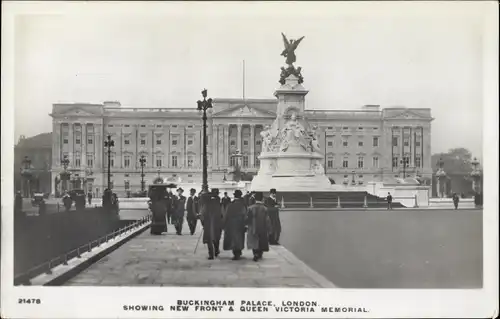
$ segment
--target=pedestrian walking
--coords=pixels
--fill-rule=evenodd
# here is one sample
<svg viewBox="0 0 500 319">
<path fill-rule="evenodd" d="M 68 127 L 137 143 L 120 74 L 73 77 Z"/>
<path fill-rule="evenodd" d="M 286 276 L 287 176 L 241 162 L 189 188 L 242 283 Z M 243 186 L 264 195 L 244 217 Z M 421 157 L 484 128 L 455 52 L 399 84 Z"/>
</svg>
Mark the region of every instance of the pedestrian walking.
<svg viewBox="0 0 500 319">
<path fill-rule="evenodd" d="M 163 192 L 159 189 L 153 189 L 150 194 L 151 204 L 150 206 L 152 214 L 152 221 L 150 229 L 150 233 L 154 235 L 160 235 L 164 232 L 167 232 L 166 213 L 166 201 Z"/>
<path fill-rule="evenodd" d="M 92 201 L 92 193 L 90 190 L 87 195 L 89 207 L 91 205 Z"/>
<path fill-rule="evenodd" d="M 177 191 L 178 194 L 175 200 L 175 202 L 173 214 L 173 223 L 174 223 L 177 235 L 182 235 L 182 229 L 184 220 L 184 216 L 186 201 L 186 197 L 182 195 L 184 191 L 182 188 L 178 188 Z"/>
<path fill-rule="evenodd" d="M 458 206 L 460 199 L 457 193 L 453 193 L 452 197 L 454 206 L 456 211 L 457 208 L 458 210 Z"/>
<path fill-rule="evenodd" d="M 190 195 L 186 202 L 187 220 L 191 236 L 195 233 L 198 217 L 198 198 L 196 195 L 196 191 L 193 187 L 190 190 Z"/>
<path fill-rule="evenodd" d="M 266 207 L 263 203 L 263 192 L 256 192 L 254 196 L 256 202 L 248 208 L 247 217 L 248 230 L 247 239 L 247 248 L 252 250 L 254 255 L 253 260 L 256 262 L 263 258 L 263 253 L 269 251 L 268 235 L 270 226 L 270 222 Z"/>
<path fill-rule="evenodd" d="M 267 209 L 271 225 L 270 228 L 271 230 L 269 234 L 269 244 L 274 245 L 279 245 L 279 240 L 281 232 L 281 224 L 279 214 L 279 205 L 277 201 L 276 194 L 276 189 L 270 189 L 270 195 L 264 202 Z"/>
<path fill-rule="evenodd" d="M 227 211 L 227 208 L 231 202 L 231 200 L 228 196 L 227 192 L 224 192 L 224 195 L 222 199 L 221 200 L 221 204 L 223 212 L 223 217 L 224 219 Z"/>
<path fill-rule="evenodd" d="M 391 194 L 390 193 L 389 191 L 388 194 L 388 195 L 386 199 L 387 199 L 388 208 L 386 209 L 391 210 L 392 210 L 392 201 L 393 199 Z"/>
<path fill-rule="evenodd" d="M 224 221 L 224 231 L 223 250 L 232 250 L 233 256 L 233 260 L 239 260 L 242 254 L 242 251 L 244 247 L 246 224 L 246 218 L 247 208 L 242 197 L 242 192 L 239 190 L 234 190 L 234 201 L 229 204 L 226 213 Z"/>
<path fill-rule="evenodd" d="M 250 196 L 248 200 L 248 206 L 250 206 L 256 203 L 255 193 L 253 190 L 250 194 Z"/>
<path fill-rule="evenodd" d="M 209 255 L 208 259 L 211 260 L 218 256 L 220 252 L 219 247 L 222 230 L 222 216 L 220 198 L 218 195 L 218 189 L 214 189 L 208 194 L 203 194 L 199 200 L 201 209 L 201 217 L 203 228 L 203 243 L 207 245 Z"/>
<path fill-rule="evenodd" d="M 173 223 L 172 219 L 176 197 L 172 192 L 172 191 L 169 187 L 167 195 L 168 200 L 166 204 L 167 206 L 167 222 L 168 224 L 172 224 Z"/>
<path fill-rule="evenodd" d="M 249 205 L 249 200 L 251 196 L 250 192 L 248 190 L 244 196 L 243 195 L 244 202 L 247 207 L 251 205 Z"/>
</svg>

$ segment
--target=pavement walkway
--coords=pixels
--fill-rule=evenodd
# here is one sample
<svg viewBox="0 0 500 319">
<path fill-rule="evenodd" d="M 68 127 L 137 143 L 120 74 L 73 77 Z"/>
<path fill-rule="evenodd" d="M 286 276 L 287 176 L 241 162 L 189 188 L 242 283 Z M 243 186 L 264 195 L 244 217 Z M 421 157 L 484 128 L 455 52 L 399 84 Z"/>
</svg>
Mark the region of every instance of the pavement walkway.
<svg viewBox="0 0 500 319">
<path fill-rule="evenodd" d="M 231 260 L 233 254 L 229 251 L 221 251 L 221 255 L 216 260 L 209 260 L 206 246 L 200 241 L 196 254 L 194 251 L 201 232 L 200 224 L 192 237 L 185 222 L 182 236 L 175 235 L 173 226 L 169 225 L 168 233 L 158 236 L 151 236 L 148 229 L 119 248 L 68 281 L 65 285 L 74 286 L 172 286 L 195 287 L 250 287 L 335 288 L 335 286 L 324 277 L 310 268 L 282 246 L 271 246 L 270 251 L 264 254 L 264 259 L 256 263 L 252 259 L 251 250 L 244 250 L 242 259 L 238 261 Z"/>
</svg>

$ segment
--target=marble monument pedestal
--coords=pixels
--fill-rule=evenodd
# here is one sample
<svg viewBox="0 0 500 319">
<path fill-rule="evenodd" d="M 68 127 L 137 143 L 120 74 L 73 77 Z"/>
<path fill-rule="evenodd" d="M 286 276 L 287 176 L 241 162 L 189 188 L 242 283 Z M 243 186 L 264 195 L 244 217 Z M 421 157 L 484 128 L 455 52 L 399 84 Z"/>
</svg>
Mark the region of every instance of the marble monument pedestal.
<svg viewBox="0 0 500 319">
<path fill-rule="evenodd" d="M 274 187 L 279 192 L 315 192 L 331 191 L 332 189 L 330 181 L 324 173 L 322 166 L 317 164 L 324 159 L 322 155 L 315 153 L 290 149 L 286 152 L 274 152 L 265 153 L 260 156 L 260 168 L 258 174 L 253 178 L 250 190 L 255 191 L 267 192 Z"/>
</svg>

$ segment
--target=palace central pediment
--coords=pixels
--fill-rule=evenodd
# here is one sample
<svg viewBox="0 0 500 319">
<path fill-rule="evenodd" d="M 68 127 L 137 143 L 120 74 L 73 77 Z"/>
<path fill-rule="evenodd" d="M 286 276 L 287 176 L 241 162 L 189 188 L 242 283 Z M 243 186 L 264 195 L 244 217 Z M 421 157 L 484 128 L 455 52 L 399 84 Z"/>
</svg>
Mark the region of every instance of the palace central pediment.
<svg viewBox="0 0 500 319">
<path fill-rule="evenodd" d="M 433 119 L 430 115 L 430 111 L 426 110 L 426 109 L 421 112 L 418 111 L 420 110 L 414 110 L 404 109 L 406 110 L 386 109 L 388 110 L 383 110 L 385 111 L 384 118 L 386 120 L 433 120 Z"/>
<path fill-rule="evenodd" d="M 249 117 L 256 118 L 254 117 L 261 118 L 276 118 L 276 113 L 258 108 L 252 107 L 251 105 L 247 105 L 241 104 L 218 112 L 213 114 L 212 117 L 216 118 L 227 117 Z"/>
<path fill-rule="evenodd" d="M 81 117 L 90 116 L 94 117 L 95 116 L 102 116 L 102 107 L 98 105 L 59 105 L 54 105 L 53 108 L 52 116 L 70 117 L 71 116 Z"/>
</svg>

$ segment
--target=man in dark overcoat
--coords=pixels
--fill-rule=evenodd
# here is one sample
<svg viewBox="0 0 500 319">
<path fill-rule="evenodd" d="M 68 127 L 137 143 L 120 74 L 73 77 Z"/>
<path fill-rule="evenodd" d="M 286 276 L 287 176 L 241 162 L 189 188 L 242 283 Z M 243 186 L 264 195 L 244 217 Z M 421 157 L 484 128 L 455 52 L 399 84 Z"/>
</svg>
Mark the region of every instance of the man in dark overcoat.
<svg viewBox="0 0 500 319">
<path fill-rule="evenodd" d="M 253 260 L 256 261 L 263 258 L 263 253 L 269 251 L 268 235 L 270 224 L 267 209 L 263 203 L 263 192 L 255 192 L 255 198 L 256 202 L 248 208 L 247 217 L 248 230 L 247 237 L 247 248 L 252 250 L 254 255 Z"/>
<path fill-rule="evenodd" d="M 201 207 L 201 217 L 204 230 L 203 237 L 203 243 L 208 245 L 209 260 L 211 260 L 218 256 L 220 252 L 219 247 L 222 230 L 222 213 L 218 189 L 211 189 L 213 191 L 207 194 L 202 194 L 200 199 Z"/>
<path fill-rule="evenodd" d="M 249 191 L 247 191 L 245 195 L 243 197 L 245 204 L 247 207 L 251 205 L 249 205 L 249 200 L 251 195 Z"/>
<path fill-rule="evenodd" d="M 457 193 L 454 193 L 452 197 L 455 209 L 455 210 L 458 209 L 458 206 L 460 198 L 459 197 Z"/>
<path fill-rule="evenodd" d="M 195 233 L 197 222 L 198 216 L 197 218 L 198 212 L 198 197 L 194 194 L 196 194 L 196 190 L 192 188 L 191 190 L 190 188 L 190 195 L 187 201 L 186 207 L 187 215 L 186 217 L 190 231 L 191 236 Z"/>
<path fill-rule="evenodd" d="M 269 243 L 272 245 L 279 245 L 279 240 L 281 232 L 281 224 L 279 214 L 279 205 L 277 201 L 276 194 L 276 189 L 270 189 L 270 196 L 266 199 L 264 203 L 267 209 L 270 220 L 271 226 L 271 230 L 269 234 Z"/>
<path fill-rule="evenodd" d="M 227 192 L 224 192 L 224 195 L 221 200 L 221 204 L 223 211 L 223 216 L 225 216 L 227 211 L 227 208 L 231 202 L 231 200 L 228 196 Z"/>
<path fill-rule="evenodd" d="M 168 224 L 172 224 L 173 222 L 172 218 L 174 210 L 174 206 L 176 197 L 172 192 L 172 191 L 169 187 L 167 196 L 168 200 L 166 204 L 167 206 L 167 222 Z"/>
<path fill-rule="evenodd" d="M 224 221 L 224 231 L 223 250 L 232 250 L 233 254 L 233 260 L 237 260 L 241 257 L 244 246 L 246 223 L 246 216 L 247 208 L 242 197 L 242 192 L 239 190 L 235 190 L 234 195 L 234 201 L 229 204 L 226 213 Z"/>
<path fill-rule="evenodd" d="M 178 194 L 175 199 L 174 204 L 174 209 L 172 218 L 174 223 L 177 235 L 182 235 L 182 229 L 184 220 L 184 216 L 186 201 L 186 197 L 182 195 L 184 191 L 182 188 L 178 188 L 177 191 Z"/>
</svg>

